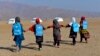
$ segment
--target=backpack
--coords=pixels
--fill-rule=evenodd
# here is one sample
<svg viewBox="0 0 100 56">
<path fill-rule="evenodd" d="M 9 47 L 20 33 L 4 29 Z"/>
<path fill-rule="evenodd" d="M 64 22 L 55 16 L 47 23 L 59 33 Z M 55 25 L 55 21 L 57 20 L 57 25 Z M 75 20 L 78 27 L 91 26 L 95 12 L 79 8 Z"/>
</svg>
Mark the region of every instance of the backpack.
<svg viewBox="0 0 100 56">
<path fill-rule="evenodd" d="M 83 29 L 87 29 L 88 25 L 88 23 L 85 19 L 82 24 L 83 28 Z"/>
<path fill-rule="evenodd" d="M 76 22 L 75 21 L 72 25 L 73 31 L 75 32 L 79 32 L 79 24 Z"/>
<path fill-rule="evenodd" d="M 35 35 L 38 36 L 43 36 L 43 26 L 40 24 L 36 24 L 35 27 Z"/>
<path fill-rule="evenodd" d="M 21 28 L 21 24 L 19 23 L 14 23 L 13 26 L 13 31 L 14 35 L 21 35 L 22 33 Z"/>
</svg>

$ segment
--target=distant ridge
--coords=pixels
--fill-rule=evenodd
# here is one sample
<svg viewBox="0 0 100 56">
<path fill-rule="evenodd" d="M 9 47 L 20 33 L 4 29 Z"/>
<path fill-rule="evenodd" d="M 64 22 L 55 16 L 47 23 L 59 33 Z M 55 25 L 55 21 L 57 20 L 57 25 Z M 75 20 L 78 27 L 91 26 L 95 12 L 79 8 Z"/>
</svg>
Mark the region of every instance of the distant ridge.
<svg viewBox="0 0 100 56">
<path fill-rule="evenodd" d="M 83 15 L 87 16 L 88 17 L 100 17 L 100 13 L 96 12 L 85 12 L 70 10 L 65 10 L 56 8 L 52 8 L 45 6 L 39 6 L 37 7 L 26 5 L 16 3 L 6 2 L 0 2 L 0 19 L 5 20 L 5 19 L 9 19 L 9 18 L 17 16 L 27 19 L 32 19 L 34 17 L 49 18 L 53 18 L 59 16 L 59 17 L 63 17 L 63 18 L 75 16 L 75 17 L 79 17 Z"/>
</svg>

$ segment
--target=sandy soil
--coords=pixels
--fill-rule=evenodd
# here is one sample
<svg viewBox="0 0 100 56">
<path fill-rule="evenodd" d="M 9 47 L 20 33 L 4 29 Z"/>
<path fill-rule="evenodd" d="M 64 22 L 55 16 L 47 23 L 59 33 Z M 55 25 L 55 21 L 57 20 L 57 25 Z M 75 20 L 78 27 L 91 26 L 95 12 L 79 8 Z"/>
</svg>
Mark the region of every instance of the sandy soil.
<svg viewBox="0 0 100 56">
<path fill-rule="evenodd" d="M 43 47 L 41 51 L 38 51 L 37 49 L 37 45 L 35 43 L 35 38 L 33 33 L 31 32 L 30 31 L 25 33 L 25 40 L 23 42 L 22 46 L 22 50 L 19 52 L 14 52 L 11 50 L 15 50 L 15 46 L 14 48 L 15 42 L 14 44 L 13 38 L 11 34 L 11 25 L 7 24 L 7 22 L 5 21 L 0 21 L 0 56 L 100 56 L 100 19 L 88 19 L 89 23 L 89 27 L 88 29 L 90 33 L 91 37 L 89 40 L 90 41 L 86 44 L 87 43 L 79 43 L 80 38 L 79 33 L 77 39 L 77 44 L 74 46 L 70 44 L 72 43 L 70 38 L 68 37 L 69 33 L 69 28 L 61 28 L 62 38 L 61 38 L 62 40 L 60 48 L 56 48 L 52 46 L 53 42 L 52 29 L 49 29 L 45 30 L 44 38 Z M 28 21 L 22 21 L 22 23 L 24 27 L 24 29 L 28 29 L 30 25 L 31 26 L 33 24 Z M 46 28 L 47 26 L 52 24 L 52 21 L 50 20 L 44 20 L 46 21 L 42 24 L 45 25 Z M 69 20 L 64 20 L 64 22 L 60 24 L 64 24 L 65 25 L 69 23 L 71 21 Z"/>
</svg>

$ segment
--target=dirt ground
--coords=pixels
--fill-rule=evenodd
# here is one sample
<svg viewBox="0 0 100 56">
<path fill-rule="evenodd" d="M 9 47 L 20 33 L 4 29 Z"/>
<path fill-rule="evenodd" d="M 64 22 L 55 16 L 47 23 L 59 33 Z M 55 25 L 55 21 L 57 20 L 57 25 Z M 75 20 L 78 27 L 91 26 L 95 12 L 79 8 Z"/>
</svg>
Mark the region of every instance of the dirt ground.
<svg viewBox="0 0 100 56">
<path fill-rule="evenodd" d="M 72 41 L 71 43 L 72 40 L 68 37 L 69 35 L 69 29 L 71 28 L 61 28 L 62 39 L 61 43 L 60 48 L 56 48 L 52 46 L 53 44 L 53 42 L 52 29 L 48 29 L 44 31 L 44 38 L 43 47 L 41 51 L 39 51 L 37 50 L 37 46 L 35 42 L 35 38 L 33 33 L 29 31 L 24 33 L 25 37 L 25 41 L 24 39 L 22 46 L 22 50 L 19 52 L 13 52 L 14 49 L 15 51 L 15 46 L 14 48 L 15 42 L 14 44 L 13 38 L 11 32 L 11 25 L 7 24 L 7 22 L 5 21 L 0 21 L 0 56 L 100 56 L 100 19 L 88 19 L 89 23 L 89 26 L 88 31 L 89 31 L 91 36 L 88 43 L 82 43 L 78 42 L 80 41 L 80 37 L 78 32 L 77 43 L 75 46 L 71 45 Z M 22 22 L 23 25 L 25 30 L 29 28 L 29 26 L 30 26 L 33 24 L 29 22 L 31 21 L 25 21 L 27 20 L 23 21 Z M 52 25 L 52 21 L 50 20 L 44 20 L 43 24 L 46 28 L 48 25 Z M 62 22 L 61 24 L 65 25 L 69 23 L 71 21 L 69 20 L 64 20 L 63 24 Z"/>
</svg>

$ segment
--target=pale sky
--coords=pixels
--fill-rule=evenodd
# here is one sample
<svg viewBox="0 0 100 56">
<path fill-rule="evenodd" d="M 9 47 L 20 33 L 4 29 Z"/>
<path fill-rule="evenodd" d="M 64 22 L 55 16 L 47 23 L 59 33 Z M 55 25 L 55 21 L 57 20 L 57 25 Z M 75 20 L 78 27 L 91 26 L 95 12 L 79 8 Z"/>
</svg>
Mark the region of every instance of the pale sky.
<svg viewBox="0 0 100 56">
<path fill-rule="evenodd" d="M 96 12 L 100 12 L 100 0 L 0 0 L 0 2 L 3 1 L 13 2 L 17 3 L 26 4 L 34 6 L 47 6 L 53 8 L 58 8 L 68 10 L 72 10 L 83 11 Z"/>
</svg>

